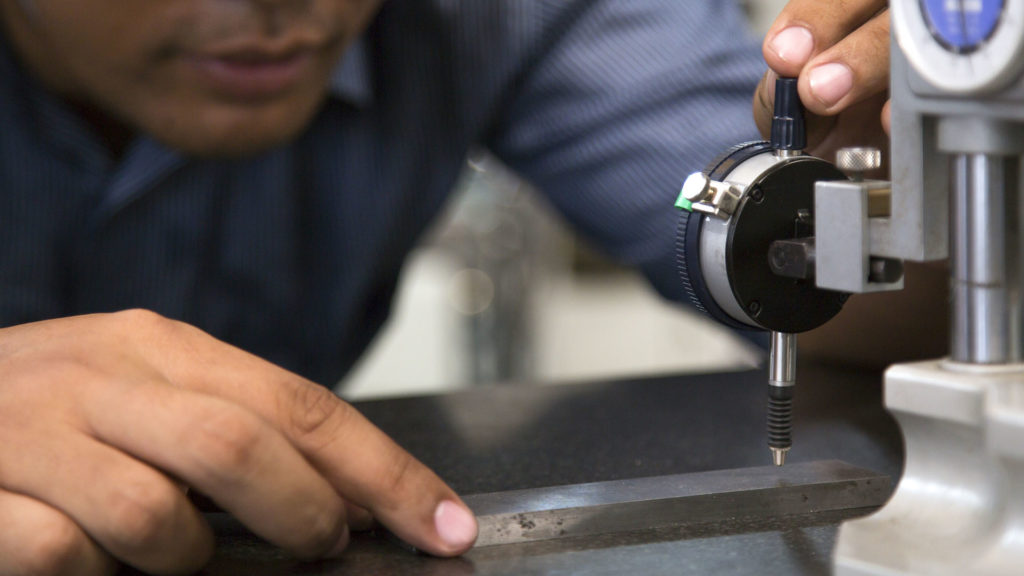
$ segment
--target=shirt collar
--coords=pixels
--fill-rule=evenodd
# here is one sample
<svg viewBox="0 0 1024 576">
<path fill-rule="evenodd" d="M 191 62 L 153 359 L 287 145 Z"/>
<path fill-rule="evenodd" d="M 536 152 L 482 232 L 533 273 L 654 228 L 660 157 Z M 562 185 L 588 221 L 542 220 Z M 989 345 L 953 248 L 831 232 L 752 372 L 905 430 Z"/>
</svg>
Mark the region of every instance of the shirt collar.
<svg viewBox="0 0 1024 576">
<path fill-rule="evenodd" d="M 370 57 L 365 36 L 360 36 L 347 49 L 332 74 L 329 85 L 330 95 L 340 100 L 345 101 L 359 108 L 365 108 L 372 104 L 374 97 L 374 90 L 372 79 Z"/>
</svg>

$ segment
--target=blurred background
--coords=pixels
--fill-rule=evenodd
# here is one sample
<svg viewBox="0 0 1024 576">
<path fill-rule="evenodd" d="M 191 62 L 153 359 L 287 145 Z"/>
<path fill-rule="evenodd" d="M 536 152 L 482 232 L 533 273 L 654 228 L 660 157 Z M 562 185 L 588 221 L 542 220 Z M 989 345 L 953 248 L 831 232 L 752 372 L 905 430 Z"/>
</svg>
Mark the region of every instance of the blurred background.
<svg viewBox="0 0 1024 576">
<path fill-rule="evenodd" d="M 616 266 L 577 240 L 543 198 L 483 150 L 471 154 L 449 207 L 406 264 L 391 319 L 355 368 L 336 388 L 349 400 L 424 394 L 486 384 L 545 384 L 670 373 L 725 370 L 757 365 L 762 354 L 742 339 L 693 311 L 664 302 L 638 273 Z M 787 0 L 747 0 L 743 2 L 753 30 L 762 36 Z"/>
</svg>

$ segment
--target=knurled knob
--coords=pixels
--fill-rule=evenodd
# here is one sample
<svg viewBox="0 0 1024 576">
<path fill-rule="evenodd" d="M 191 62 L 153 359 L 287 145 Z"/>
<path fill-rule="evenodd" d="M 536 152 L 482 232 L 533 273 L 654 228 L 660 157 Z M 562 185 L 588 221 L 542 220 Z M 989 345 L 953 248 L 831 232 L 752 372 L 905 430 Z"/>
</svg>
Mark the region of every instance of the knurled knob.
<svg viewBox="0 0 1024 576">
<path fill-rule="evenodd" d="M 881 152 L 879 149 L 871 147 L 849 147 L 838 150 L 836 158 L 836 165 L 844 172 L 855 174 L 860 174 L 875 170 L 881 167 L 882 161 Z"/>
</svg>

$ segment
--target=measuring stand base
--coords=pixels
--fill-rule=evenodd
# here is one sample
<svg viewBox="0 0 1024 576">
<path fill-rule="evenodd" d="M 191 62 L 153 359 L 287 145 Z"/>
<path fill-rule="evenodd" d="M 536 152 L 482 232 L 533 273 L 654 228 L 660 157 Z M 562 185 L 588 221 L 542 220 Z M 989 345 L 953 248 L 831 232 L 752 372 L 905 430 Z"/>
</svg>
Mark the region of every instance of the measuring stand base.
<svg viewBox="0 0 1024 576">
<path fill-rule="evenodd" d="M 902 478 L 889 502 L 876 514 L 841 525 L 834 557 L 835 574 L 845 576 L 924 574 L 988 575 L 1021 574 L 1024 569 L 1024 365 L 979 366 L 935 361 L 893 366 L 886 374 L 885 401 L 901 426 L 906 445 L 906 464 Z"/>
</svg>

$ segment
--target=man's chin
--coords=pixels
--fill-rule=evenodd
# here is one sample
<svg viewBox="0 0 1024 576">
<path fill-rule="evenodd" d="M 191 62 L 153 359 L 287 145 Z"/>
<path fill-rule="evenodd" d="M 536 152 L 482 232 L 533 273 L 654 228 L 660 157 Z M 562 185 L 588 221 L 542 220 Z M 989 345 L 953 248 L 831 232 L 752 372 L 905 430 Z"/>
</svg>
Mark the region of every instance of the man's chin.
<svg viewBox="0 0 1024 576">
<path fill-rule="evenodd" d="M 241 134 L 235 137 L 185 141 L 167 140 L 162 142 L 167 146 L 192 157 L 214 159 L 240 159 L 261 154 L 267 151 L 287 144 L 295 140 L 298 131 L 284 135 L 275 135 L 269 136 L 264 134 L 250 135 Z"/>
<path fill-rule="evenodd" d="M 184 131 L 183 133 L 153 134 L 154 138 L 171 148 L 190 156 L 215 159 L 236 159 L 256 155 L 293 142 L 308 125 L 308 121 L 294 124 L 284 127 L 277 125 L 270 127 L 262 127 L 258 125 L 235 126 L 225 129 L 211 129 L 209 125 Z"/>
<path fill-rule="evenodd" d="M 218 105 L 205 107 L 196 105 L 175 107 L 172 114 L 155 114 L 148 117 L 149 122 L 139 122 L 135 124 L 166 146 L 191 156 L 207 158 L 224 158 L 235 159 L 258 154 L 293 142 L 310 124 L 320 107 L 321 101 L 318 97 L 278 102 L 268 106 L 228 106 Z M 191 114 L 181 114 L 180 110 L 197 110 Z"/>
</svg>

